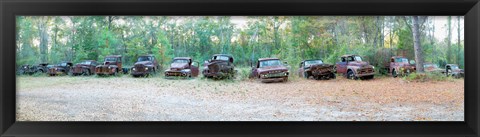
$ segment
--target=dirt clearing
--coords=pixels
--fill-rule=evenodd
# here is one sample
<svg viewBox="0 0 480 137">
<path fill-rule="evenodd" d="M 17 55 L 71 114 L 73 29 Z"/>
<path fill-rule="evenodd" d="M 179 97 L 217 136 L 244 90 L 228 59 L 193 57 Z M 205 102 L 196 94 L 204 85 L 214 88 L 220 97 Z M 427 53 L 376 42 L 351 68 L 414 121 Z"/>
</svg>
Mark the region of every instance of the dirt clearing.
<svg viewBox="0 0 480 137">
<path fill-rule="evenodd" d="M 464 121 L 464 79 L 457 79 L 452 81 L 434 82 L 407 82 L 399 78 L 376 78 L 372 80 L 350 80 L 339 77 L 333 80 L 314 80 L 294 79 L 285 83 L 261 83 L 253 80 L 239 81 L 220 81 L 197 78 L 193 79 L 165 79 L 160 77 L 142 78 L 134 78 L 127 75 L 120 77 L 99 78 L 94 76 L 88 77 L 37 77 L 23 76 L 17 77 L 17 121 L 24 121 Z"/>
</svg>

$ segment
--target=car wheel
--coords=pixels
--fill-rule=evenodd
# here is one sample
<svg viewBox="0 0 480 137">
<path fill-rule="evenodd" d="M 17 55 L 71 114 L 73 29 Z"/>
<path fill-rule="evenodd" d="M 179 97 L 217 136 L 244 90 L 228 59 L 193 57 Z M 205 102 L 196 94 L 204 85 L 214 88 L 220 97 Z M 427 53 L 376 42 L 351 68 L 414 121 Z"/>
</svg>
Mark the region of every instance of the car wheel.
<svg viewBox="0 0 480 137">
<path fill-rule="evenodd" d="M 452 75 L 451 69 L 447 69 L 446 74 L 447 78 L 449 76 L 453 76 Z"/>
<path fill-rule="evenodd" d="M 288 82 L 288 77 L 284 77 L 283 80 L 283 82 Z"/>
<path fill-rule="evenodd" d="M 304 78 L 309 79 L 310 76 L 309 75 L 307 72 L 304 72 Z"/>
<path fill-rule="evenodd" d="M 347 77 L 348 79 L 357 80 L 358 79 L 355 75 L 353 71 L 351 71 L 351 70 L 347 72 Z"/>
<path fill-rule="evenodd" d="M 392 74 L 392 75 L 395 79 L 398 75 L 395 69 L 393 69 Z"/>
<path fill-rule="evenodd" d="M 331 79 L 335 79 L 336 77 L 335 73 L 331 73 L 330 76 Z"/>
</svg>

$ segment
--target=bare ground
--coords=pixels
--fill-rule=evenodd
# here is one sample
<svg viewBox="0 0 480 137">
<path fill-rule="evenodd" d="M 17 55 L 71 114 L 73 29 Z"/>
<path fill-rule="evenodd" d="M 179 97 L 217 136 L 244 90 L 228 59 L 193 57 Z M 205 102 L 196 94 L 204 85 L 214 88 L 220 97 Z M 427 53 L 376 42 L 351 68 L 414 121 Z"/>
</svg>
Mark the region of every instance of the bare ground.
<svg viewBox="0 0 480 137">
<path fill-rule="evenodd" d="M 160 77 L 146 78 L 133 78 L 128 76 L 103 78 L 91 77 L 36 77 L 22 76 L 17 78 L 17 121 L 24 121 L 464 121 L 464 79 L 450 81 L 436 82 L 407 82 L 399 78 L 377 78 L 373 80 L 357 81 L 340 78 L 333 80 L 316 80 L 294 79 L 285 83 L 262 83 L 253 80 L 239 81 L 217 81 L 198 78 L 194 79 L 165 79 Z"/>
</svg>

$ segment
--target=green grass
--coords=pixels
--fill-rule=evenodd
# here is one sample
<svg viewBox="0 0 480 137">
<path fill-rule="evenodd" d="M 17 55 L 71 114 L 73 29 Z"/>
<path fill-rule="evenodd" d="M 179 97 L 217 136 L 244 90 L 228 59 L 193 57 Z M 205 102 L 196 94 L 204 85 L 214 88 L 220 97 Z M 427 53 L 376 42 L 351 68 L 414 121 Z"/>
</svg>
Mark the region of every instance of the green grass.
<svg viewBox="0 0 480 137">
<path fill-rule="evenodd" d="M 429 73 L 412 73 L 407 76 L 404 76 L 403 79 L 409 81 L 423 82 L 432 81 L 451 81 L 455 80 L 451 77 L 448 77 L 444 74 L 436 72 L 433 72 Z"/>
</svg>

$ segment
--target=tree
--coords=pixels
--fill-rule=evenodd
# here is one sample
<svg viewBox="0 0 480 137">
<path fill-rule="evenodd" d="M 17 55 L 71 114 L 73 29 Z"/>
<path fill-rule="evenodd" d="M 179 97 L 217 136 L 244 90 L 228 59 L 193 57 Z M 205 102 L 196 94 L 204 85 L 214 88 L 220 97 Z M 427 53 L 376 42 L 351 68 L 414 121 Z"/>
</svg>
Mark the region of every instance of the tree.
<svg viewBox="0 0 480 137">
<path fill-rule="evenodd" d="M 413 16 L 413 26 L 412 31 L 414 42 L 415 55 L 416 65 L 416 71 L 419 73 L 424 73 L 423 62 L 424 64 L 423 52 L 422 48 L 420 44 L 420 36 L 419 25 L 419 21 L 418 16 Z"/>
</svg>

